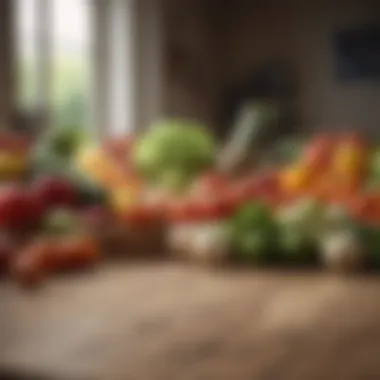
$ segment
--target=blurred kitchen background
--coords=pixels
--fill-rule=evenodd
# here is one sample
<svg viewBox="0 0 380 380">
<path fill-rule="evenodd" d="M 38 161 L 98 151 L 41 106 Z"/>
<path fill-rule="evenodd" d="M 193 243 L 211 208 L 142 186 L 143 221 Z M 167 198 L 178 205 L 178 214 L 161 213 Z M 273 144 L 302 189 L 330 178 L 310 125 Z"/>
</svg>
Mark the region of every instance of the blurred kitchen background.
<svg viewBox="0 0 380 380">
<path fill-rule="evenodd" d="M 377 132 L 380 118 L 379 49 L 380 2 L 373 0 L 300 1 L 294 0 L 281 1 L 151 0 L 1 0 L 0 5 L 0 122 L 1 128 L 13 128 L 37 131 L 49 125 L 73 125 L 90 130 L 99 135 L 120 134 L 148 126 L 151 121 L 162 115 L 178 115 L 201 119 L 222 136 L 228 128 L 235 111 L 246 98 L 269 98 L 281 104 L 286 115 L 281 129 L 294 128 L 304 131 L 335 128 L 357 128 L 370 132 Z"/>
</svg>

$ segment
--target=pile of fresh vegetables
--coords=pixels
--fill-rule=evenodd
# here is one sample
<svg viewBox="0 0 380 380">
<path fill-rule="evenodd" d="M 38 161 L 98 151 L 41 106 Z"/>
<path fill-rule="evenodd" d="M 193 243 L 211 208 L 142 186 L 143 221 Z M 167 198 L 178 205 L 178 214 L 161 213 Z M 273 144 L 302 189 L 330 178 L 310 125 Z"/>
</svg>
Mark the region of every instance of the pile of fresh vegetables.
<svg viewBox="0 0 380 380">
<path fill-rule="evenodd" d="M 0 174 L 9 181 L 0 188 L 0 272 L 10 274 L 23 284 L 39 284 L 49 273 L 90 268 L 102 257 L 107 257 L 117 250 L 123 254 L 146 256 L 152 251 L 173 254 L 180 258 L 210 265 L 235 262 L 251 265 L 322 265 L 332 270 L 347 272 L 367 267 L 380 268 L 380 191 L 380 149 L 356 134 L 321 134 L 308 139 L 290 138 L 270 145 L 266 137 L 265 153 L 260 151 L 261 140 L 277 112 L 271 107 L 252 104 L 244 108 L 232 135 L 226 144 L 219 144 L 204 125 L 184 120 L 162 120 L 140 135 L 128 136 L 124 140 L 96 142 L 74 129 L 52 130 L 29 149 L 7 150 L 8 161 L 0 161 Z M 17 163 L 11 165 L 9 157 Z"/>
</svg>

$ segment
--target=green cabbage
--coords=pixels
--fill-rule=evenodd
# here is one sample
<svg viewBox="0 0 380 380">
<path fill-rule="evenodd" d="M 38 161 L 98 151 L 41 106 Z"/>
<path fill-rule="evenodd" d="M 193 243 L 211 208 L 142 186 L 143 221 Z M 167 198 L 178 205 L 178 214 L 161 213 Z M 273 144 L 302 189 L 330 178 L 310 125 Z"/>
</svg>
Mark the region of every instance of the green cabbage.
<svg viewBox="0 0 380 380">
<path fill-rule="evenodd" d="M 147 179 L 167 187 L 181 187 L 185 185 L 197 174 L 212 164 L 215 158 L 216 152 L 216 144 L 212 135 L 204 126 L 190 121 L 174 120 L 167 120 L 154 123 L 152 127 L 143 134 L 137 141 L 132 154 L 133 161 L 136 166 Z"/>
</svg>

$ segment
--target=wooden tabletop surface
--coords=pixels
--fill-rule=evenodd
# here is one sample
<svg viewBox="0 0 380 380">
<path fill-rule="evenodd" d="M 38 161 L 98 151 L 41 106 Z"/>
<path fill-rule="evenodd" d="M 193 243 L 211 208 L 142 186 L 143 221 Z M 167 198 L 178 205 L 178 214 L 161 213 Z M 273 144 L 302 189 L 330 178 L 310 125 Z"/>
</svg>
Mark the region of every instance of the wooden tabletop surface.
<svg viewBox="0 0 380 380">
<path fill-rule="evenodd" d="M 156 263 L 129 263 L 108 265 L 92 273 L 52 279 L 42 288 L 33 292 L 24 291 L 8 281 L 0 284 L 0 378 L 2 369 L 16 369 L 31 373 L 47 374 L 41 379 L 108 380 L 318 380 L 380 379 L 380 278 L 341 278 L 332 275 L 317 273 L 269 271 L 214 271 L 176 263 Z"/>
</svg>

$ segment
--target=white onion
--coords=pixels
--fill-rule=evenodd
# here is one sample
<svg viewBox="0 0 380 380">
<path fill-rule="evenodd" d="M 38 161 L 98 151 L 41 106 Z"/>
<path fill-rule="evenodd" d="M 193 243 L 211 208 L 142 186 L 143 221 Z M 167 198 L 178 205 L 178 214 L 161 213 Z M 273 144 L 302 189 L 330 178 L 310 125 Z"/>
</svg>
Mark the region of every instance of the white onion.
<svg viewBox="0 0 380 380">
<path fill-rule="evenodd" d="M 349 231 L 338 231 L 325 236 L 321 242 L 321 253 L 323 262 L 328 268 L 339 271 L 353 271 L 359 269 L 364 262 L 365 258 L 365 253 L 355 234 Z"/>
<path fill-rule="evenodd" d="M 191 232 L 192 226 L 187 223 L 180 223 L 173 225 L 168 228 L 167 243 L 169 248 L 173 253 L 183 255 L 188 253 L 191 239 Z"/>
<path fill-rule="evenodd" d="M 224 222 L 218 222 L 181 223 L 173 225 L 169 228 L 168 235 L 168 244 L 170 249 L 174 252 L 189 259 L 191 259 L 202 262 L 213 263 L 217 263 L 223 261 L 228 255 L 230 247 L 229 240 L 229 236 L 226 232 Z"/>
<path fill-rule="evenodd" d="M 197 225 L 196 230 L 193 230 L 192 238 L 190 243 L 191 257 L 202 262 L 211 263 L 217 263 L 222 262 L 227 258 L 230 247 L 228 234 L 226 232 L 224 224 L 220 222 L 214 223 L 204 223 Z"/>
</svg>

